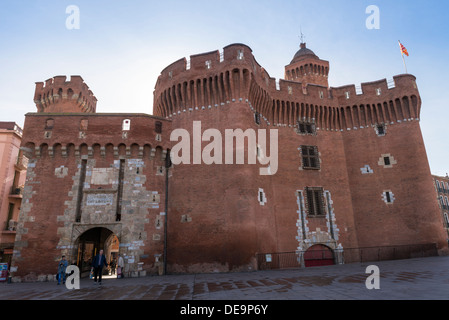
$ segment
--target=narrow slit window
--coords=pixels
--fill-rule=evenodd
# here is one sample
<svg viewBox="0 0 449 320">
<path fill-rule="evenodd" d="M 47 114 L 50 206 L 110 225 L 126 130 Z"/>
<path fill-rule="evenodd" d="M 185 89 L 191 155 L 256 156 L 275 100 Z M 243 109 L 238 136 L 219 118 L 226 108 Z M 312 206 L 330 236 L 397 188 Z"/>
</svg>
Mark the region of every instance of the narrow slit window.
<svg viewBox="0 0 449 320">
<path fill-rule="evenodd" d="M 386 192 L 386 201 L 389 203 L 393 202 L 391 200 L 391 196 L 390 192 Z"/>
<path fill-rule="evenodd" d="M 255 121 L 256 124 L 259 125 L 260 125 L 260 115 L 257 111 L 254 115 Z"/>
</svg>

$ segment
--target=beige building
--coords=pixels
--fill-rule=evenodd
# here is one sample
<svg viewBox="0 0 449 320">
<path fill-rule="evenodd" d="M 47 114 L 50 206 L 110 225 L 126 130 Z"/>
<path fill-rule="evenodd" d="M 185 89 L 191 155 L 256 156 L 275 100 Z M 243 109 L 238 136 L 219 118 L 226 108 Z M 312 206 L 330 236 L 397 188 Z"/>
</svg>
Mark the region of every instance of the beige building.
<svg viewBox="0 0 449 320">
<path fill-rule="evenodd" d="M 18 218 L 21 205 L 23 190 L 23 186 L 25 182 L 28 159 L 21 154 L 20 147 L 22 136 L 22 129 L 15 122 L 0 122 L 0 262 L 6 262 L 10 264 L 12 255 L 16 232 Z"/>
<path fill-rule="evenodd" d="M 442 215 L 444 228 L 448 237 L 449 242 L 449 175 L 444 176 L 446 177 L 433 175 L 434 184 L 437 192 L 437 197 L 441 212 Z"/>
</svg>

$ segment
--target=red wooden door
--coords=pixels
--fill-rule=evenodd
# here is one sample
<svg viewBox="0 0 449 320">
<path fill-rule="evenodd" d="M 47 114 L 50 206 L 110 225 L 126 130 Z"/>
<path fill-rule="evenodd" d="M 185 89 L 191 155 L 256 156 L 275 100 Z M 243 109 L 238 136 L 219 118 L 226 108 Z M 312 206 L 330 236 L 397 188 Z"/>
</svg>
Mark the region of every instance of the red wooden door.
<svg viewBox="0 0 449 320">
<path fill-rule="evenodd" d="M 314 245 L 307 250 L 304 255 L 305 266 L 308 267 L 325 266 L 334 265 L 334 258 L 332 250 L 328 247 L 323 245 Z"/>
</svg>

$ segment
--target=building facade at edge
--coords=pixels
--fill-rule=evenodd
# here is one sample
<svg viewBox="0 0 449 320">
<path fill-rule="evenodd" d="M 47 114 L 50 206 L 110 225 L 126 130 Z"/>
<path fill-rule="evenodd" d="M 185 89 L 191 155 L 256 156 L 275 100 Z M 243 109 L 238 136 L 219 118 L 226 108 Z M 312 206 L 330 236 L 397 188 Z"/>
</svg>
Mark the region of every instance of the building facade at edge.
<svg viewBox="0 0 449 320">
<path fill-rule="evenodd" d="M 433 184 L 419 122 L 422 105 L 415 77 L 408 74 L 355 86 L 331 87 L 328 83 L 330 63 L 321 59 L 303 43 L 285 69 L 285 78 L 277 81 L 256 61 L 251 49 L 243 44 L 232 44 L 223 49 L 180 59 L 164 69 L 158 78 L 154 92 L 154 115 L 97 113 L 95 97 L 80 76 L 58 76 L 36 85 L 35 101 L 38 112 L 26 114 L 22 145 L 29 162 L 15 244 L 12 268 L 15 281 L 44 279 L 55 272 L 55 264 L 63 253 L 88 273 L 90 258 L 100 249 L 104 249 L 109 259 L 114 258 L 110 243 L 119 241 L 119 252 L 125 256 L 125 273 L 133 277 L 157 272 L 164 261 L 169 273 L 223 272 L 256 270 L 271 263 L 274 253 L 292 252 L 297 266 L 358 262 L 361 248 L 413 247 L 421 253 L 429 250 L 437 254 L 448 253 L 439 206 L 434 200 Z M 218 157 L 231 131 L 231 158 Z M 252 132 L 264 133 L 254 144 Z M 182 163 L 170 163 L 175 157 L 184 159 Z M 180 149 L 181 140 L 189 147 Z"/>
<path fill-rule="evenodd" d="M 22 138 L 22 128 L 14 122 L 0 122 L 0 182 L 1 180 L 0 198 L 0 262 L 10 264 L 12 257 L 15 238 L 25 179 L 28 160 L 20 151 L 20 147 Z"/>
<path fill-rule="evenodd" d="M 441 215 L 443 220 L 443 227 L 447 236 L 449 242 L 449 184 L 449 177 L 447 174 L 445 177 L 441 176 L 432 175 L 435 189 L 437 193 L 437 200 L 441 211 Z"/>
</svg>

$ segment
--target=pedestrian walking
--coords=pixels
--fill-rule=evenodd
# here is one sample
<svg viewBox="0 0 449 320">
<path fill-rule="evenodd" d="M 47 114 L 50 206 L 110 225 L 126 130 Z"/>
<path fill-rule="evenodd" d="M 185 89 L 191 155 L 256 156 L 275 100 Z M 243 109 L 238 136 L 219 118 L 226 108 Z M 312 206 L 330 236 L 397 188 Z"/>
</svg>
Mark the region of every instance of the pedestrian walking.
<svg viewBox="0 0 449 320">
<path fill-rule="evenodd" d="M 99 279 L 98 284 L 101 285 L 102 279 L 103 267 L 107 267 L 109 265 L 108 264 L 102 250 L 99 251 L 99 252 L 94 258 L 92 262 L 92 267 L 94 270 L 94 281 L 95 285 L 97 282 L 97 278 Z"/>
<path fill-rule="evenodd" d="M 117 264 L 117 278 L 122 278 L 124 277 L 123 273 L 124 269 L 124 260 L 121 254 L 119 254 L 119 258 Z"/>
<path fill-rule="evenodd" d="M 115 275 L 116 271 L 116 262 L 115 257 L 110 263 L 110 273 L 111 275 Z"/>
<path fill-rule="evenodd" d="M 66 269 L 68 265 L 68 261 L 66 259 L 64 255 L 63 255 L 59 263 L 58 268 L 57 277 L 58 283 L 57 283 L 59 286 L 62 279 L 63 283 L 64 284 L 65 284 L 66 276 Z"/>
</svg>

